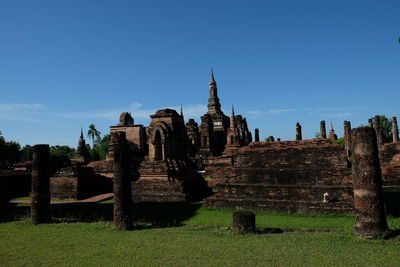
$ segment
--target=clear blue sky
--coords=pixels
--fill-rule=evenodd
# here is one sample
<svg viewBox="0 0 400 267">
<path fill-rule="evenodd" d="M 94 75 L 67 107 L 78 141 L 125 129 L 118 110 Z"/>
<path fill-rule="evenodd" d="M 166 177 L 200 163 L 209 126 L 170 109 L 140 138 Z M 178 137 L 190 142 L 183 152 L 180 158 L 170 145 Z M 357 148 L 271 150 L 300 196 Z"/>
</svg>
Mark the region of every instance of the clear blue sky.
<svg viewBox="0 0 400 267">
<path fill-rule="evenodd" d="M 149 124 L 148 115 L 164 107 L 178 108 L 183 104 L 186 121 L 192 116 L 200 123 L 199 117 L 206 111 L 210 67 L 214 68 L 223 110 L 229 115 L 231 104 L 235 105 L 236 113 L 247 116 L 250 129 L 260 128 L 262 138 L 271 135 L 287 140 L 295 139 L 295 122 L 303 124 L 303 138 L 312 138 L 319 129 L 320 120 L 332 121 L 339 136 L 343 135 L 343 120 L 351 121 L 353 127 L 368 123 L 367 119 L 376 114 L 400 116 L 400 45 L 398 41 L 400 34 L 400 1 L 339 0 L 333 1 L 260 1 L 187 1 L 136 1 L 66 0 L 62 1 L 0 0 L 0 129 L 7 140 L 15 140 L 23 145 L 41 143 L 77 146 L 81 124 L 86 132 L 87 126 L 93 122 L 102 133 L 108 133 L 109 126 L 117 124 L 119 112 L 130 111 L 135 119 L 135 123 Z"/>
</svg>

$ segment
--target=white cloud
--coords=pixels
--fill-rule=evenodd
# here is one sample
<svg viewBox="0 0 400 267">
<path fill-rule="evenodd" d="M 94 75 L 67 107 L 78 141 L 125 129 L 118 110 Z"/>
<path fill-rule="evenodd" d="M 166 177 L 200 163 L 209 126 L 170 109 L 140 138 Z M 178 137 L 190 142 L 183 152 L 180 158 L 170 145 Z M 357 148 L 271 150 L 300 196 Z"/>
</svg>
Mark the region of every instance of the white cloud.
<svg viewBox="0 0 400 267">
<path fill-rule="evenodd" d="M 269 112 L 267 113 L 273 114 L 277 114 L 281 113 L 292 112 L 296 111 L 296 109 L 271 109 L 267 111 Z"/>
<path fill-rule="evenodd" d="M 94 119 L 98 118 L 113 121 L 118 121 L 119 117 L 121 113 L 126 111 L 131 113 L 134 119 L 145 120 L 149 120 L 151 114 L 153 114 L 158 110 L 167 107 L 149 108 L 144 108 L 144 105 L 140 103 L 133 103 L 124 108 L 99 110 L 80 112 L 66 113 L 58 114 L 61 116 L 66 118 L 79 119 Z M 183 112 L 186 119 L 191 118 L 196 118 L 202 116 L 207 110 L 207 106 L 199 104 L 191 104 L 183 106 Z M 180 110 L 180 106 L 170 106 L 167 108 L 175 109 L 179 114 Z"/>
<path fill-rule="evenodd" d="M 0 103 L 0 118 L 7 120 L 11 120 L 21 122 L 44 122 L 43 120 L 39 119 L 36 118 L 45 107 L 41 104 L 29 104 L 9 103 Z"/>
<path fill-rule="evenodd" d="M 0 103 L 0 114 L 6 112 L 22 111 L 31 110 L 37 110 L 44 109 L 44 106 L 40 104 L 24 104 L 6 103 Z"/>
<path fill-rule="evenodd" d="M 338 118 L 349 117 L 353 115 L 353 113 L 349 112 L 343 112 L 345 113 L 341 113 L 326 115 L 326 117 L 333 118 Z"/>
<path fill-rule="evenodd" d="M 257 110 L 253 110 L 251 111 L 244 111 L 245 114 L 254 115 L 261 115 L 262 112 Z"/>
</svg>

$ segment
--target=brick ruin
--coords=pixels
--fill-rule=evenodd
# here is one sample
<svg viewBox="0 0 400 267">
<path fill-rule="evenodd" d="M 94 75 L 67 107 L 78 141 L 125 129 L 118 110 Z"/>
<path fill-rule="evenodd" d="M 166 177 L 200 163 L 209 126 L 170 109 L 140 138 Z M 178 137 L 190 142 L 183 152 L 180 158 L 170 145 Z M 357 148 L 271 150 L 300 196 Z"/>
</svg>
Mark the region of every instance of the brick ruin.
<svg viewBox="0 0 400 267">
<path fill-rule="evenodd" d="M 185 123 L 182 108 L 180 114 L 172 109 L 160 109 L 151 115 L 151 123 L 147 126 L 135 124 L 132 115 L 126 111 L 121 114 L 117 125 L 110 127 L 110 133 L 123 132 L 131 155 L 131 183 L 132 201 L 137 202 L 176 202 L 204 200 L 205 206 L 300 212 L 352 212 L 354 203 L 351 170 L 351 123 L 344 121 L 344 148 L 334 142 L 337 138 L 332 123 L 327 136 L 325 120 L 320 122 L 320 133 L 317 139 L 303 140 L 301 124 L 295 124 L 295 141 L 281 141 L 271 136 L 267 142 L 260 142 L 260 132 L 256 129 L 254 143 L 245 117 L 236 114 L 233 106 L 230 118 L 223 113 L 214 74 L 210 74 L 208 110 L 201 118 L 200 124 L 191 118 Z M 50 190 L 53 197 L 78 199 L 101 193 L 112 192 L 112 180 L 114 172 L 115 145 L 111 143 L 106 160 L 90 162 L 85 141 L 81 132 L 76 156 L 72 160 L 74 165 L 57 171 L 50 179 Z M 397 195 L 400 190 L 400 146 L 396 118 L 392 118 L 392 143 L 384 143 L 379 118 L 376 117 L 368 123 L 376 131 L 384 190 Z"/>
</svg>

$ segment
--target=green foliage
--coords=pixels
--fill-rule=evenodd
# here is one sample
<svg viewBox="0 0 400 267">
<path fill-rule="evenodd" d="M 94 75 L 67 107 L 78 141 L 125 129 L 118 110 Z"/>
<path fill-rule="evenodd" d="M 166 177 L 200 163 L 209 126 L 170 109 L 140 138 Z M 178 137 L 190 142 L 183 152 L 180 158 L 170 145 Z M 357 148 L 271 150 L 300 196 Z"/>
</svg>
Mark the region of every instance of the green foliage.
<svg viewBox="0 0 400 267">
<path fill-rule="evenodd" d="M 343 149 L 345 145 L 345 141 L 343 137 L 342 138 L 338 138 L 335 142 L 334 140 L 334 143 L 340 145 Z"/>
<path fill-rule="evenodd" d="M 382 127 L 383 133 L 383 141 L 386 142 L 390 142 L 392 141 L 392 137 L 391 126 L 392 125 L 391 120 L 390 120 L 384 115 L 379 115 Z"/>
<path fill-rule="evenodd" d="M 380 120 L 383 134 L 383 142 L 388 143 L 392 141 L 392 139 L 391 124 L 392 124 L 390 119 L 389 119 L 384 115 L 379 115 Z M 374 118 L 371 119 L 374 121 Z"/>
<path fill-rule="evenodd" d="M 14 141 L 6 141 L 4 137 L 0 135 L 0 169 L 8 169 L 12 168 L 14 164 L 18 162 L 20 159 L 20 144 Z"/>
<path fill-rule="evenodd" d="M 108 151 L 110 139 L 110 135 L 108 134 L 107 134 L 102 137 L 104 138 L 96 138 L 94 145 L 94 146 L 91 150 L 91 154 L 94 155 L 94 159 L 97 160 L 104 160 L 106 157 Z"/>
<path fill-rule="evenodd" d="M 92 139 L 93 143 L 93 147 L 94 145 L 95 140 L 100 138 L 100 136 L 101 132 L 97 130 L 95 124 L 90 124 L 89 127 L 89 131 L 88 129 L 87 135 L 89 139 Z"/>
<path fill-rule="evenodd" d="M 21 149 L 21 161 L 27 161 L 32 160 L 33 154 L 33 146 L 27 145 L 26 145 Z"/>
<path fill-rule="evenodd" d="M 100 139 L 101 141 L 100 133 L 101 135 L 101 132 L 97 130 L 95 124 L 90 124 L 89 127 L 89 131 L 88 129 L 87 135 L 89 139 L 92 139 L 93 146 L 91 150 L 92 159 L 95 160 L 97 160 L 98 159 L 96 153 L 95 149 L 94 149 L 96 144 L 95 142 Z"/>
<path fill-rule="evenodd" d="M 57 145 L 55 146 L 51 146 L 50 149 L 50 156 L 53 157 L 71 157 L 74 155 L 75 151 L 75 149 L 68 146 L 61 146 Z"/>
</svg>

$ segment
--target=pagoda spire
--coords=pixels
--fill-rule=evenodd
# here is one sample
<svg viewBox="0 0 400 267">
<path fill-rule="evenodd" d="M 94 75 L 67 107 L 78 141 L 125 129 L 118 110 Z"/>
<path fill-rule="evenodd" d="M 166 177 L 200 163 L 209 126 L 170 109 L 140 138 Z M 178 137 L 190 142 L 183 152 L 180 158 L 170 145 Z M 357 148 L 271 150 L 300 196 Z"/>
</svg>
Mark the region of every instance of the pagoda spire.
<svg viewBox="0 0 400 267">
<path fill-rule="evenodd" d="M 213 71 L 213 69 L 211 69 L 211 73 L 209 87 L 209 93 L 208 108 L 208 112 L 209 114 L 222 113 L 221 109 L 221 105 L 219 101 L 218 94 L 218 90 Z"/>
<path fill-rule="evenodd" d="M 81 130 L 80 139 L 83 139 L 84 138 L 83 134 L 83 130 L 81 125 Z"/>
<path fill-rule="evenodd" d="M 236 120 L 234 108 L 234 106 L 232 103 L 232 111 L 231 120 L 230 125 L 231 123 L 230 127 L 232 128 L 236 128 Z"/>
<path fill-rule="evenodd" d="M 180 114 L 183 118 L 183 107 L 181 103 Z"/>
<path fill-rule="evenodd" d="M 211 68 L 211 72 L 210 83 L 209 82 L 210 85 L 215 84 L 216 86 L 216 84 L 213 72 L 213 68 Z"/>
</svg>

